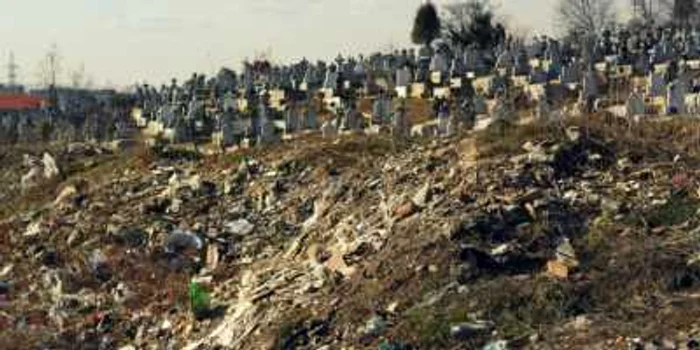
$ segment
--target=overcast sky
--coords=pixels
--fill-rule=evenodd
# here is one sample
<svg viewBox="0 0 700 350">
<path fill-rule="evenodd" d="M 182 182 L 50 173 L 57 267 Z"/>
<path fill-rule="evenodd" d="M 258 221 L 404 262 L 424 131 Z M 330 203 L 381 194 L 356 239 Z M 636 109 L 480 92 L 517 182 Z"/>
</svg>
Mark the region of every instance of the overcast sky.
<svg viewBox="0 0 700 350">
<path fill-rule="evenodd" d="M 409 35 L 415 11 L 422 0 L 0 0 L 0 64 L 6 65 L 9 51 L 13 51 L 20 67 L 19 76 L 22 83 L 35 84 L 40 80 L 40 62 L 53 43 L 57 44 L 62 63 L 61 83 L 69 83 L 68 75 L 82 64 L 97 86 L 108 84 L 124 86 L 142 80 L 160 84 L 174 76 L 182 79 L 195 71 L 210 73 L 224 65 L 239 70 L 241 60 L 267 51 L 273 60 L 283 62 L 304 57 L 311 59 L 335 57 L 337 53 L 371 52 L 409 46 Z M 541 32 L 552 32 L 552 8 L 556 0 L 495 0 L 501 13 L 517 28 Z M 7 68 L 0 69 L 0 83 L 7 80 Z M 438 5 L 452 0 L 435 0 Z"/>
</svg>

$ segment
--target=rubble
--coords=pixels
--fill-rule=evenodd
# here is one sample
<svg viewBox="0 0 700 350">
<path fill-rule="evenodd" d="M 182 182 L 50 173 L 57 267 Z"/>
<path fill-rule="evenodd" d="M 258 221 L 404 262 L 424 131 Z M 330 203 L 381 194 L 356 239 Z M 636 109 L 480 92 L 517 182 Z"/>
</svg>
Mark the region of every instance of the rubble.
<svg viewBox="0 0 700 350">
<path fill-rule="evenodd" d="M 155 154 L 124 157 L 117 166 L 106 161 L 61 179 L 34 203 L 0 218 L 0 260 L 0 324 L 10 324 L 1 333 L 20 332 L 31 322 L 42 343 L 59 349 L 90 342 L 112 348 L 255 349 L 274 344 L 290 344 L 307 349 L 393 346 L 397 348 L 454 348 L 467 343 L 481 349 L 506 349 L 528 340 L 532 349 L 576 342 L 587 345 L 610 341 L 611 333 L 627 331 L 623 336 L 668 337 L 681 343 L 674 333 L 651 334 L 682 305 L 683 320 L 700 314 L 692 302 L 698 284 L 697 249 L 692 243 L 700 226 L 696 191 L 677 191 L 679 180 L 671 160 L 676 154 L 643 157 L 619 166 L 634 148 L 600 135 L 600 130 L 568 137 L 566 130 L 520 137 L 511 147 L 489 155 L 488 129 L 474 135 L 466 134 L 449 141 L 408 143 L 396 151 L 380 142 L 387 135 L 349 135 L 338 143 L 318 136 L 301 141 L 293 151 L 284 144 L 246 151 L 246 155 L 206 156 L 198 160 L 171 159 Z M 205 290 L 210 303 L 205 314 L 193 315 L 190 288 L 193 281 Z M 478 162 L 465 162 L 463 148 L 476 140 L 482 153 Z M 79 161 L 57 153 L 63 169 L 76 169 Z M 618 329 L 617 316 L 635 314 L 641 318 Z M 577 333 L 584 333 L 590 338 L 579 341 Z M 689 162 L 694 158 L 684 155 L 679 162 Z"/>
</svg>

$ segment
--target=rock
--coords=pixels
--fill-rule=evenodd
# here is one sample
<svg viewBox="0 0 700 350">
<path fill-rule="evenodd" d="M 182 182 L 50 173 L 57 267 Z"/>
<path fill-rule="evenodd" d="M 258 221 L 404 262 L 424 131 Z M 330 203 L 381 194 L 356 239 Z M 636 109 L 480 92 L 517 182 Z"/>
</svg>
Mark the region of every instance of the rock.
<svg viewBox="0 0 700 350">
<path fill-rule="evenodd" d="M 394 217 L 399 220 L 410 216 L 417 212 L 420 208 L 412 201 L 407 201 L 395 207 L 392 212 Z"/>
<path fill-rule="evenodd" d="M 54 158 L 48 153 L 44 153 L 42 161 L 44 169 L 44 178 L 48 180 L 52 179 L 59 175 L 60 171 L 58 167 Z"/>
<path fill-rule="evenodd" d="M 39 220 L 33 222 L 28 225 L 23 235 L 26 237 L 30 237 L 35 236 L 43 232 L 43 227 L 42 222 L 39 218 Z"/>
<path fill-rule="evenodd" d="M 609 198 L 602 198 L 601 203 L 601 207 L 604 213 L 615 214 L 616 214 L 620 211 L 621 205 L 618 201 L 613 200 Z"/>
<path fill-rule="evenodd" d="M 241 219 L 231 222 L 225 224 L 226 231 L 232 234 L 242 236 L 246 236 L 253 232 L 255 226 L 246 219 Z"/>
<path fill-rule="evenodd" d="M 363 334 L 370 336 L 378 336 L 383 333 L 386 327 L 386 321 L 382 316 L 375 315 L 367 321 L 363 330 Z"/>
<path fill-rule="evenodd" d="M 99 280 L 105 282 L 111 279 L 112 275 L 111 269 L 107 258 L 99 249 L 95 249 L 89 259 L 90 267 L 95 277 Z"/>
<path fill-rule="evenodd" d="M 431 199 L 431 194 L 432 184 L 428 181 L 424 186 L 420 188 L 414 196 L 412 200 L 415 205 L 420 208 L 425 208 Z"/>
<path fill-rule="evenodd" d="M 184 252 L 190 249 L 199 250 L 203 249 L 203 244 L 202 239 L 195 234 L 190 232 L 179 230 L 175 230 L 168 236 L 165 243 L 166 251 L 170 252 L 179 253 Z"/>
<path fill-rule="evenodd" d="M 216 244 L 209 244 L 207 248 L 206 259 L 206 265 L 209 271 L 211 271 L 215 270 L 218 266 L 220 257 L 219 250 L 219 246 Z"/>
<path fill-rule="evenodd" d="M 579 266 L 579 262 L 575 251 L 568 238 L 564 238 L 561 243 L 557 246 L 556 253 L 556 259 L 565 265 L 569 268 L 575 268 Z"/>
<path fill-rule="evenodd" d="M 485 321 L 477 321 L 475 322 L 465 322 L 454 325 L 450 328 L 450 332 L 452 337 L 463 340 L 471 338 L 475 336 L 487 334 L 491 332 L 496 326 L 491 322 Z"/>
<path fill-rule="evenodd" d="M 110 233 L 114 236 L 116 243 L 132 248 L 136 248 L 144 246 L 148 243 L 149 236 L 145 231 L 139 228 L 135 227 L 128 227 L 124 228 L 116 229 L 114 233 Z"/>
<path fill-rule="evenodd" d="M 0 270 L 0 278 L 4 278 L 10 275 L 10 274 L 13 270 L 14 266 L 13 264 L 9 264 Z"/>
<path fill-rule="evenodd" d="M 504 340 L 500 340 L 493 342 L 489 343 L 482 348 L 482 350 L 508 350 L 508 342 Z"/>
<path fill-rule="evenodd" d="M 57 206 L 63 203 L 70 201 L 74 201 L 79 195 L 79 193 L 76 187 L 72 185 L 70 185 L 63 188 L 63 189 L 57 197 L 54 202 L 54 206 Z"/>
<path fill-rule="evenodd" d="M 566 134 L 570 141 L 575 142 L 576 142 L 580 139 L 581 135 L 581 133 L 578 127 L 574 126 L 573 126 L 566 129 Z"/>
</svg>

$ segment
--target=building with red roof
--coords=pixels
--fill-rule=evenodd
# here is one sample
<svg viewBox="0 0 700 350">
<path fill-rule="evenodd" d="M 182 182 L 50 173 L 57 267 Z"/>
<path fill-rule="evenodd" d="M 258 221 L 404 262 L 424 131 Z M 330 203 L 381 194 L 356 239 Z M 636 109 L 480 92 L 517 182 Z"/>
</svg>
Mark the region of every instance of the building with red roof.
<svg viewBox="0 0 700 350">
<path fill-rule="evenodd" d="M 44 104 L 44 99 L 38 97 L 32 96 L 25 94 L 0 94 L 0 111 L 19 111 L 36 110 L 41 108 Z"/>
</svg>

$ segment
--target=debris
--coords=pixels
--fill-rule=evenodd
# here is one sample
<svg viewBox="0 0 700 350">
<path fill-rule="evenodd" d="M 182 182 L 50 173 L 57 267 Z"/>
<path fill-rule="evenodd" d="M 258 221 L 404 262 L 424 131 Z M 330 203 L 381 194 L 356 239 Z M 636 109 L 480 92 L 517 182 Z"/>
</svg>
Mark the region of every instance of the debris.
<svg viewBox="0 0 700 350">
<path fill-rule="evenodd" d="M 419 207 L 412 201 L 407 201 L 393 208 L 393 215 L 396 219 L 400 220 L 408 217 L 412 215 L 418 211 Z"/>
<path fill-rule="evenodd" d="M 176 253 L 181 253 L 187 251 L 188 249 L 201 250 L 203 247 L 203 243 L 201 238 L 199 238 L 196 234 L 178 229 L 174 231 L 167 237 L 165 245 L 166 251 Z"/>
<path fill-rule="evenodd" d="M 474 322 L 465 322 L 461 323 L 451 326 L 450 332 L 453 337 L 460 339 L 468 339 L 478 335 L 488 334 L 495 328 L 495 324 L 493 322 L 483 321 L 478 321 Z"/>
<path fill-rule="evenodd" d="M 414 196 L 412 200 L 415 205 L 420 208 L 425 208 L 428 203 L 431 199 L 432 189 L 432 183 L 428 182 L 420 188 Z"/>
<path fill-rule="evenodd" d="M 240 219 L 235 221 L 227 223 L 225 227 L 228 232 L 232 234 L 242 236 L 246 236 L 250 234 L 254 230 L 255 226 L 246 219 Z"/>
<path fill-rule="evenodd" d="M 482 350 L 508 350 L 508 342 L 504 340 L 500 340 L 493 342 L 489 343 L 482 348 Z"/>
<path fill-rule="evenodd" d="M 198 319 L 201 319 L 206 317 L 210 310 L 210 296 L 197 282 L 193 281 L 189 285 L 189 297 L 191 310 Z"/>
<path fill-rule="evenodd" d="M 387 325 L 386 320 L 382 317 L 377 315 L 373 315 L 366 323 L 363 332 L 365 335 L 374 336 L 378 336 L 383 333 Z"/>
<path fill-rule="evenodd" d="M 44 177 L 45 179 L 49 180 L 54 178 L 60 174 L 60 172 L 55 160 L 49 153 L 44 153 L 43 156 Z"/>
</svg>

